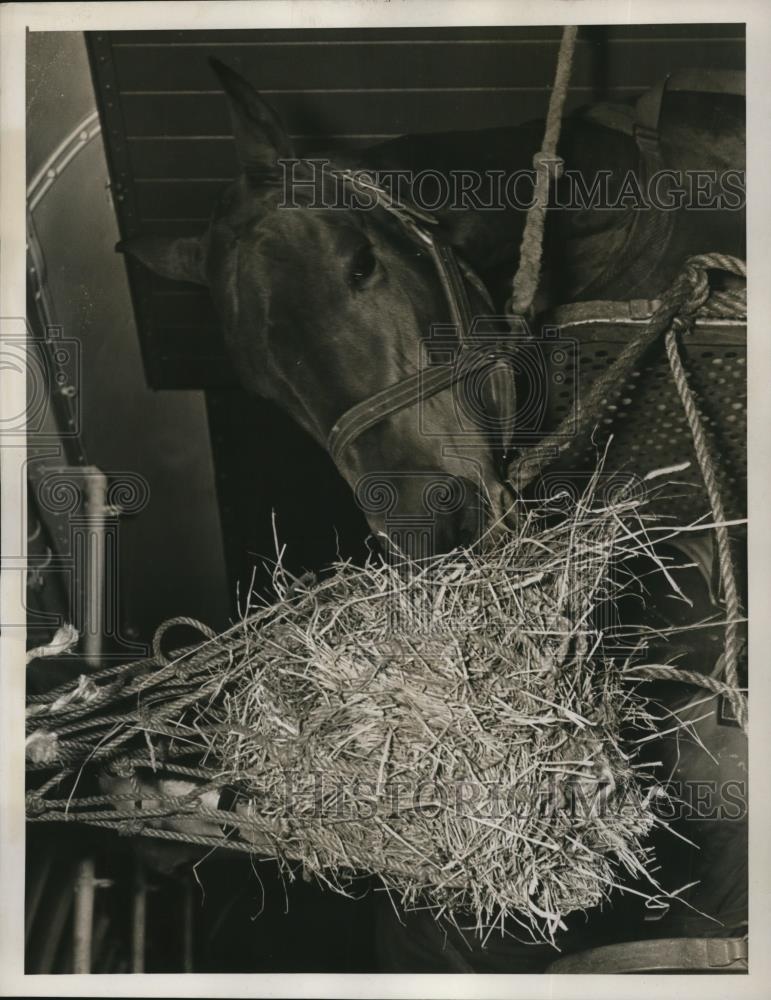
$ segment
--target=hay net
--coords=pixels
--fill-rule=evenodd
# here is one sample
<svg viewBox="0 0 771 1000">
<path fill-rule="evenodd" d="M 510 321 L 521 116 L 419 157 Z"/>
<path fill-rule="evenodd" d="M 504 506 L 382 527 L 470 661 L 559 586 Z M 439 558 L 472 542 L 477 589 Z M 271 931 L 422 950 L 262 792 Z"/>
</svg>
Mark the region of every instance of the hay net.
<svg viewBox="0 0 771 1000">
<path fill-rule="evenodd" d="M 644 636 L 617 628 L 614 604 L 634 578 L 634 563 L 642 554 L 657 560 L 649 539 L 654 527 L 639 497 L 598 498 L 595 478 L 579 498 L 523 506 L 515 526 L 473 548 L 418 562 L 373 558 L 363 567 L 339 562 L 320 580 L 291 578 L 278 559 L 274 575 L 276 602 L 253 602 L 230 630 L 173 654 L 113 667 L 29 702 L 28 764 L 32 779 L 27 806 L 31 819 L 80 821 L 121 831 L 235 848 L 278 859 L 291 878 L 298 869 L 340 892 L 355 892 L 359 875 L 373 875 L 408 908 L 423 907 L 484 933 L 511 920 L 531 938 L 552 940 L 569 912 L 598 905 L 627 877 L 646 880 L 653 898 L 667 895 L 652 875 L 653 857 L 644 840 L 658 822 L 655 798 L 665 793 L 637 756 L 638 738 L 656 725 L 636 685 L 645 651 Z"/>
</svg>

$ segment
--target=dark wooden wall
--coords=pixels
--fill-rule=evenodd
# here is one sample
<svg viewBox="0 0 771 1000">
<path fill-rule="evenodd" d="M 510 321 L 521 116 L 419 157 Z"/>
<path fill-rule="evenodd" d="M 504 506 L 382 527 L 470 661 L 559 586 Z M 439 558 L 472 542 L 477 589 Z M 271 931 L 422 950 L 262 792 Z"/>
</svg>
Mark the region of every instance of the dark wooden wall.
<svg viewBox="0 0 771 1000">
<path fill-rule="evenodd" d="M 215 55 L 247 76 L 282 114 L 301 152 L 331 138 L 350 144 L 371 144 L 399 134 L 512 125 L 545 114 L 560 34 L 559 27 L 470 28 L 357 30 L 176 31 L 93 33 L 88 36 L 93 73 L 99 98 L 119 223 L 124 236 L 142 232 L 189 234 L 204 229 L 214 197 L 236 170 L 225 99 L 206 60 Z M 597 99 L 626 100 L 674 70 L 683 67 L 740 69 L 744 68 L 744 27 L 740 24 L 587 27 L 580 30 L 567 110 Z M 233 378 L 219 344 L 214 320 L 204 291 L 154 278 L 138 268 L 130 274 L 148 380 L 156 388 L 208 388 L 232 384 Z"/>
</svg>

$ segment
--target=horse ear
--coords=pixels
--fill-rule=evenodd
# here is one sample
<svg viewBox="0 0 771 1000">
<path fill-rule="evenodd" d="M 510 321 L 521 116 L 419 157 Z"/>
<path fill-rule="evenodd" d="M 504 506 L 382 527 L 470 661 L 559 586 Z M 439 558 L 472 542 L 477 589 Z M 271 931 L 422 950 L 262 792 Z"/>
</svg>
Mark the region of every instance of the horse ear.
<svg viewBox="0 0 771 1000">
<path fill-rule="evenodd" d="M 126 239 L 116 244 L 116 251 L 135 257 L 150 269 L 162 276 L 173 280 L 207 284 L 204 269 L 204 258 L 202 242 L 198 237 L 171 238 L 158 236 L 141 235 Z"/>
<path fill-rule="evenodd" d="M 294 157 L 292 143 L 279 116 L 244 78 L 219 60 L 213 58 L 208 61 L 228 96 L 239 163 L 246 176 L 252 179 L 277 172 L 277 159 Z"/>
</svg>

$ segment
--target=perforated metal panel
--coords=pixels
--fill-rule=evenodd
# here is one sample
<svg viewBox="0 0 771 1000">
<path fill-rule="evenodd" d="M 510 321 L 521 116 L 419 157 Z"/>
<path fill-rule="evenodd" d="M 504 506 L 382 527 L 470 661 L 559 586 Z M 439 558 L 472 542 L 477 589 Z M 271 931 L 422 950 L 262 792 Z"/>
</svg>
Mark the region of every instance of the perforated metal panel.
<svg viewBox="0 0 771 1000">
<path fill-rule="evenodd" d="M 592 441 L 579 441 L 562 456 L 556 468 L 592 472 L 606 444 L 610 440 L 605 466 L 606 473 L 623 472 L 642 477 L 653 470 L 690 462 L 690 468 L 671 475 L 656 509 L 681 523 L 694 521 L 709 511 L 690 430 L 664 350 L 662 339 L 650 350 L 639 367 L 632 371 L 617 396 L 605 400 Z M 746 408 L 747 402 L 746 325 L 738 320 L 701 320 L 683 337 L 681 354 L 719 472 L 723 496 L 729 518 L 746 517 Z M 614 362 L 626 344 L 638 333 L 648 310 L 638 307 L 639 319 L 634 319 L 628 303 L 585 303 L 556 311 L 549 321 L 556 329 L 564 359 L 561 364 L 551 363 L 548 414 L 544 426 L 552 430 L 575 409 L 575 394 L 584 397 L 593 380 Z"/>
</svg>

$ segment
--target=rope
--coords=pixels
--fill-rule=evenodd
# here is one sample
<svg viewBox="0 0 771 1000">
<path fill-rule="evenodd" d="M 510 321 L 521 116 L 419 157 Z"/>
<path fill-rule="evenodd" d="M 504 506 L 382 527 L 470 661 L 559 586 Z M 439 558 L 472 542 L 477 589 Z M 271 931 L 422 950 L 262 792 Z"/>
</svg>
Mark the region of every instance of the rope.
<svg viewBox="0 0 771 1000">
<path fill-rule="evenodd" d="M 726 520 L 726 516 L 717 478 L 717 472 L 702 420 L 697 408 L 678 349 L 678 333 L 687 328 L 687 324 L 681 320 L 675 320 L 665 336 L 665 347 L 676 387 L 691 430 L 695 452 L 711 508 L 717 544 L 718 559 L 725 603 L 727 620 L 725 627 L 724 654 L 724 672 L 729 690 L 727 694 L 740 724 L 745 731 L 747 727 L 747 709 L 746 700 L 739 691 L 738 668 L 740 645 L 738 622 L 740 615 L 740 603 Z"/>
<path fill-rule="evenodd" d="M 79 642 L 79 632 L 73 625 L 66 623 L 59 627 L 51 641 L 47 644 L 30 649 L 26 654 L 26 660 L 27 664 L 38 658 L 57 656 L 70 651 Z"/>
<path fill-rule="evenodd" d="M 153 658 L 145 658 L 145 659 L 112 665 L 90 674 L 89 678 L 95 682 L 111 677 L 117 674 L 129 673 L 149 668 L 156 663 Z M 28 695 L 26 700 L 27 706 L 49 704 L 55 701 L 62 695 L 71 689 L 71 681 L 66 681 L 47 692 Z"/>
<path fill-rule="evenodd" d="M 741 693 L 742 689 L 728 681 L 722 681 L 710 675 L 667 665 L 651 665 L 632 666 L 626 675 L 630 679 L 636 676 L 644 679 L 667 680 L 699 686 L 719 695 L 725 695 L 730 701 L 742 728 L 746 728 L 746 709 L 745 700 Z M 737 710 L 737 694 L 744 707 L 741 714 Z"/>
<path fill-rule="evenodd" d="M 528 211 L 520 246 L 519 265 L 512 283 L 512 292 L 506 308 L 508 315 L 526 316 L 530 314 L 540 278 L 546 213 L 548 208 L 550 183 L 552 179 L 561 176 L 565 162 L 556 153 L 561 127 L 563 110 L 568 88 L 577 32 L 577 26 L 566 26 L 563 30 L 557 61 L 554 84 L 551 92 L 542 146 L 533 159 L 533 166 L 536 172 L 536 180 L 533 201 Z"/>
<path fill-rule="evenodd" d="M 181 625 L 190 627 L 200 632 L 205 638 L 212 640 L 217 637 L 215 632 L 205 624 L 194 618 L 186 616 L 177 616 L 166 621 L 157 628 L 153 638 L 152 647 L 155 660 L 162 666 L 169 666 L 170 662 L 163 653 L 161 647 L 162 640 L 167 631 L 173 627 Z"/>
<path fill-rule="evenodd" d="M 122 820 L 94 819 L 82 819 L 78 816 L 77 821 L 91 826 L 116 830 L 123 835 L 139 835 L 207 847 L 232 849 L 254 854 L 255 846 L 247 842 L 229 839 L 223 835 L 219 836 L 198 835 L 191 832 L 180 832 L 158 828 L 146 828 L 131 815 Z M 27 817 L 30 822 L 58 822 L 75 821 L 75 817 L 64 813 L 44 813 Z"/>
</svg>

